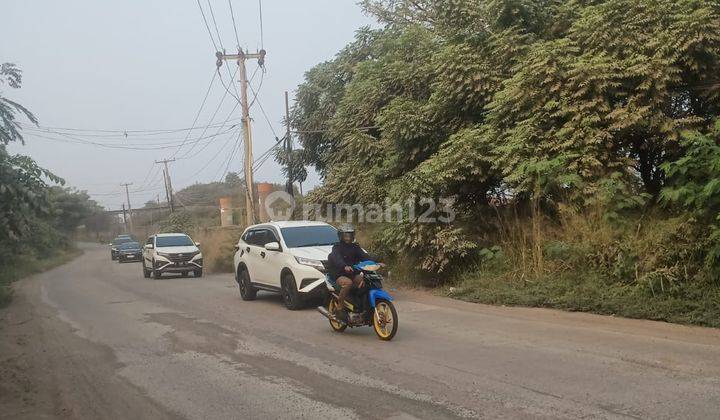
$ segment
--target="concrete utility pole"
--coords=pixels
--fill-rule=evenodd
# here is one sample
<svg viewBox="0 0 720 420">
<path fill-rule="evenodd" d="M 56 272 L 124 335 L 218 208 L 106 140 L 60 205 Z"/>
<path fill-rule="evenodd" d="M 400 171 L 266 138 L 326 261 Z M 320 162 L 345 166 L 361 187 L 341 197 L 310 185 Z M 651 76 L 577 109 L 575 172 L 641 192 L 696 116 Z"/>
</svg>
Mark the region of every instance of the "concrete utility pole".
<svg viewBox="0 0 720 420">
<path fill-rule="evenodd" d="M 127 204 L 128 213 L 129 217 L 130 231 L 132 234 L 133 228 L 133 222 L 132 211 L 129 193 L 129 189 L 128 187 L 134 184 L 130 183 L 125 183 L 120 186 L 124 186 L 126 190 Z"/>
<path fill-rule="evenodd" d="M 294 197 L 293 180 L 293 175 L 292 171 L 293 167 L 291 159 L 292 149 L 291 124 L 290 125 L 289 105 L 288 92 L 286 91 L 284 92 L 285 98 L 285 115 L 286 131 L 285 144 L 286 154 L 288 161 L 288 179 L 286 189 L 288 194 Z"/>
<path fill-rule="evenodd" d="M 125 205 L 123 202 L 122 206 L 123 222 L 125 226 L 125 230 L 127 233 L 128 229 L 128 222 Z"/>
<path fill-rule="evenodd" d="M 256 223 L 256 213 L 254 195 L 254 186 L 252 168 L 253 164 L 252 143 L 252 136 L 249 112 L 249 107 L 247 94 L 248 86 L 246 67 L 246 61 L 249 59 L 257 59 L 259 66 L 264 65 L 264 61 L 266 54 L 266 50 L 262 49 L 255 53 L 246 53 L 240 48 L 237 54 L 225 54 L 221 52 L 216 53 L 218 69 L 226 60 L 236 60 L 239 67 L 239 81 L 241 85 L 240 100 L 242 108 L 242 117 L 244 140 L 244 173 L 246 185 L 246 222 L 248 226 Z"/>
<path fill-rule="evenodd" d="M 166 195 L 167 201 L 170 208 L 171 212 L 174 212 L 174 207 L 173 192 L 172 187 L 168 165 L 169 162 L 174 162 L 176 159 L 163 159 L 165 160 L 155 161 L 156 164 L 164 163 L 164 168 L 163 173 L 165 185 Z"/>
</svg>

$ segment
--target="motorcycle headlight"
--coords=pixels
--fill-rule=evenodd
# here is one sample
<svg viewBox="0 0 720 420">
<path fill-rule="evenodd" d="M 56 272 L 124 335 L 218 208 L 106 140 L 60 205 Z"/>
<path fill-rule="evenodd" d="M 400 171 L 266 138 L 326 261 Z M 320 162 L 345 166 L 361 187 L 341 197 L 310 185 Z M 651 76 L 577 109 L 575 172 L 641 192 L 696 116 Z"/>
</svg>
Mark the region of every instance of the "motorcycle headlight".
<svg viewBox="0 0 720 420">
<path fill-rule="evenodd" d="M 305 258 L 301 257 L 295 257 L 296 261 L 300 264 L 312 267 L 318 270 L 318 271 L 325 272 L 325 268 L 322 262 L 323 261 L 318 260 Z"/>
</svg>

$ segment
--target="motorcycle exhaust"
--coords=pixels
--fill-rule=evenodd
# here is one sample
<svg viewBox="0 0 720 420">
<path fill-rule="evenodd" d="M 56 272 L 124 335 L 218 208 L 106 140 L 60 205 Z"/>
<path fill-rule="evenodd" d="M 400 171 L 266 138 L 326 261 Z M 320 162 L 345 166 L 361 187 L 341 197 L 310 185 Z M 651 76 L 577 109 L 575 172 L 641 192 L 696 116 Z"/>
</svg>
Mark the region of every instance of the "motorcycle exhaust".
<svg viewBox="0 0 720 420">
<path fill-rule="evenodd" d="M 345 322 L 341 320 L 339 320 L 324 307 L 322 306 L 317 306 L 317 311 L 330 320 L 334 322 L 339 322 L 337 323 L 345 324 Z"/>
</svg>

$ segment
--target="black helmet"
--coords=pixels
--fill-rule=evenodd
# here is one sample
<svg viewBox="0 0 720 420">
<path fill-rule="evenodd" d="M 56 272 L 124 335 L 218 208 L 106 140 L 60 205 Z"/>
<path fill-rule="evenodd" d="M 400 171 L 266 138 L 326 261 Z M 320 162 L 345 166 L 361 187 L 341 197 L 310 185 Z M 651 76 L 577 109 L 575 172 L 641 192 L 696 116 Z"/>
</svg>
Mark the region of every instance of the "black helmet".
<svg viewBox="0 0 720 420">
<path fill-rule="evenodd" d="M 342 241 L 343 235 L 347 233 L 351 234 L 351 242 L 354 242 L 355 233 L 355 229 L 353 225 L 348 223 L 345 223 L 338 228 L 338 232 L 337 232 L 339 240 Z"/>
</svg>

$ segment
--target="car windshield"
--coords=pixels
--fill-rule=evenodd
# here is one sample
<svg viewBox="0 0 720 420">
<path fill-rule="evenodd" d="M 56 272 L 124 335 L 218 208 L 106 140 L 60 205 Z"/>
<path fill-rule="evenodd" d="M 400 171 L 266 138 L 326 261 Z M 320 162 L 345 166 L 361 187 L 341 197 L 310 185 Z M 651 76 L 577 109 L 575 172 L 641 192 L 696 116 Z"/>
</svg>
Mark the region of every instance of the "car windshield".
<svg viewBox="0 0 720 420">
<path fill-rule="evenodd" d="M 187 246 L 194 246 L 193 242 L 188 236 L 184 235 L 179 235 L 175 236 L 158 236 L 156 239 L 156 247 L 164 247 Z"/>
<path fill-rule="evenodd" d="M 289 248 L 314 246 L 333 245 L 338 241 L 337 230 L 333 227 L 329 225 L 321 225 L 317 226 L 303 226 L 280 228 L 286 244 Z"/>
<path fill-rule="evenodd" d="M 128 242 L 122 244 L 118 246 L 118 249 L 123 250 L 131 250 L 140 249 L 140 244 L 137 242 Z"/>
<path fill-rule="evenodd" d="M 118 237 L 113 240 L 112 244 L 117 246 L 118 245 L 126 243 L 134 242 L 134 240 L 132 238 L 128 237 Z"/>
</svg>

